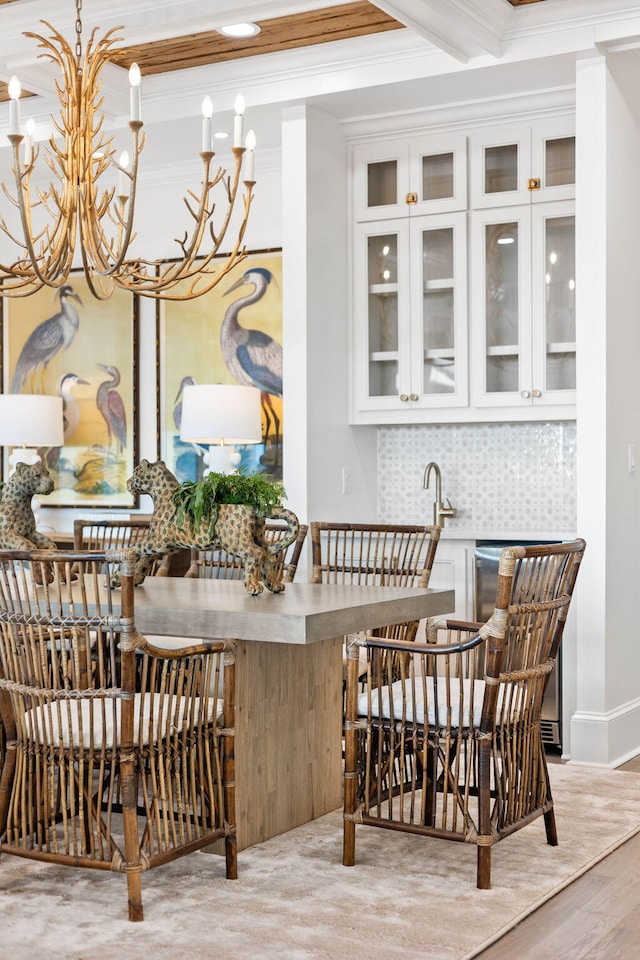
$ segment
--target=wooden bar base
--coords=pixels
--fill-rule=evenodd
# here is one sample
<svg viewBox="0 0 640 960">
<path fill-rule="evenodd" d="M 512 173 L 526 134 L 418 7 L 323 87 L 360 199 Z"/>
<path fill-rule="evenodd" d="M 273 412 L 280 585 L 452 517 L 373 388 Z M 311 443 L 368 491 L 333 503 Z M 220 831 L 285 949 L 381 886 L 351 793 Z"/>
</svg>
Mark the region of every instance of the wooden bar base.
<svg viewBox="0 0 640 960">
<path fill-rule="evenodd" d="M 237 641 L 236 683 L 236 813 L 239 850 L 273 837 L 338 808 L 342 802 L 342 636 L 303 646 L 254 641 Z M 218 852 L 220 845 L 216 843 L 208 852 Z"/>
</svg>

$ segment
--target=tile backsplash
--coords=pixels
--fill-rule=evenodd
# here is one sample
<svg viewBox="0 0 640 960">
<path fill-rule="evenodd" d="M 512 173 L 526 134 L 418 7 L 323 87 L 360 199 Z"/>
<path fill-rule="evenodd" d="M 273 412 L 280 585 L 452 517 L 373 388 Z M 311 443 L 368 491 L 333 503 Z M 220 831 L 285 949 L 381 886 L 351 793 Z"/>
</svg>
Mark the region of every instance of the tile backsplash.
<svg viewBox="0 0 640 960">
<path fill-rule="evenodd" d="M 432 473 L 430 489 L 423 489 L 425 466 L 435 460 L 441 468 L 443 499 L 449 498 L 457 511 L 457 517 L 446 521 L 446 531 L 478 537 L 523 537 L 530 533 L 532 537 L 572 532 L 576 525 L 576 422 L 556 422 L 456 424 L 380 427 L 378 431 L 378 521 L 386 523 L 432 523 L 435 481 Z"/>
</svg>

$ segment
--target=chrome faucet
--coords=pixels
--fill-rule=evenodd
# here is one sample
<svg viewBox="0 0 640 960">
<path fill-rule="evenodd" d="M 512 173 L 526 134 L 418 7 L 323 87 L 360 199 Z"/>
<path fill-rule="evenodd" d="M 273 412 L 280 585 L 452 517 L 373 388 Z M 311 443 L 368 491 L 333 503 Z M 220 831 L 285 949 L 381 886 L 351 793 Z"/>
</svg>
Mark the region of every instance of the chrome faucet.
<svg viewBox="0 0 640 960">
<path fill-rule="evenodd" d="M 442 480 L 440 468 L 437 463 L 432 461 L 428 463 L 425 469 L 423 483 L 423 489 L 429 489 L 431 471 L 435 473 L 435 498 L 433 508 L 433 524 L 442 527 L 446 518 L 452 518 L 456 516 L 456 509 L 452 507 L 449 499 L 447 497 L 446 506 L 442 499 Z"/>
</svg>

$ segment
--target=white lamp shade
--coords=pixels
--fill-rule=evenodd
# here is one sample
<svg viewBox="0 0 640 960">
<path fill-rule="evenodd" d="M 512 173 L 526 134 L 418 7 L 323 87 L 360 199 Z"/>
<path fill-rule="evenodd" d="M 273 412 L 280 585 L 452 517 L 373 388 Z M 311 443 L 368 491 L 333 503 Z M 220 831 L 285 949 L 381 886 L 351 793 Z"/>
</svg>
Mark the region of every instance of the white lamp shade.
<svg viewBox="0 0 640 960">
<path fill-rule="evenodd" d="M 261 401 L 260 392 L 257 388 L 233 384 L 198 384 L 186 386 L 183 391 L 180 439 L 184 441 L 206 444 L 245 444 L 258 443 L 262 440 L 261 417 Z"/>
<path fill-rule="evenodd" d="M 0 445 L 6 446 L 43 447 L 63 446 L 63 411 L 62 398 L 52 396 L 20 394 L 0 394 Z"/>
</svg>

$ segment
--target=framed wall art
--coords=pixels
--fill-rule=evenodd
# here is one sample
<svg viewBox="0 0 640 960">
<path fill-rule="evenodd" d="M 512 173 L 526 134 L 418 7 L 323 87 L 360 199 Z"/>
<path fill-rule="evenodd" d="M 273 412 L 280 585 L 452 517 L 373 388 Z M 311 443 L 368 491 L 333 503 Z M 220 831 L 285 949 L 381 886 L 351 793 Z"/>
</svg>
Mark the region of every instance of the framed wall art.
<svg viewBox="0 0 640 960">
<path fill-rule="evenodd" d="M 282 385 L 282 250 L 266 250 L 251 253 L 239 264 L 209 293 L 190 301 L 158 301 L 159 337 L 159 454 L 180 482 L 199 479 L 204 471 L 202 456 L 206 449 L 196 444 L 181 442 L 179 434 L 182 392 L 186 384 L 237 383 L 256 386 L 261 390 L 262 416 L 262 443 L 235 448 L 240 458 L 239 467 L 249 473 L 264 472 L 276 479 L 282 479 L 283 419 Z"/>
<path fill-rule="evenodd" d="M 127 491 L 126 482 L 137 460 L 137 301 L 133 294 L 117 289 L 108 301 L 98 301 L 90 293 L 82 272 L 72 272 L 66 285 L 57 290 L 46 288 L 26 298 L 5 298 L 3 306 L 3 388 L 5 393 L 61 395 L 63 401 L 64 421 L 64 447 L 40 451 L 55 482 L 55 490 L 46 499 L 46 506 L 105 508 L 131 508 L 137 506 L 136 499 Z"/>
</svg>

